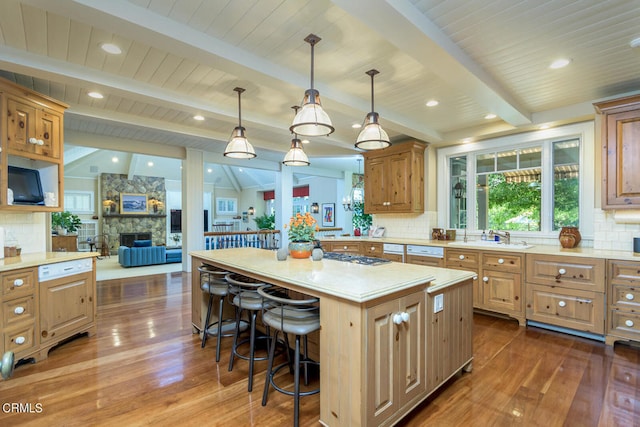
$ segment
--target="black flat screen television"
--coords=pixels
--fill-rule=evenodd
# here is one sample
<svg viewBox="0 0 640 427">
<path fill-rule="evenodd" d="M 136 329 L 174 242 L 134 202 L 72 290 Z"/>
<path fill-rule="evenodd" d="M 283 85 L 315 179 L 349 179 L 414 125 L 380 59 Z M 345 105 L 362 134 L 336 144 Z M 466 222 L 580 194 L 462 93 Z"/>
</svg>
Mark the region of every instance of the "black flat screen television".
<svg viewBox="0 0 640 427">
<path fill-rule="evenodd" d="M 29 169 L 13 166 L 8 166 L 8 187 L 13 191 L 13 204 L 44 205 L 44 196 L 41 183 L 40 174 L 38 170 Z"/>
<path fill-rule="evenodd" d="M 178 233 L 182 232 L 181 215 L 181 209 L 171 209 L 170 214 L 170 233 Z M 205 232 L 209 231 L 209 225 L 208 210 L 204 210 L 204 230 Z"/>
</svg>

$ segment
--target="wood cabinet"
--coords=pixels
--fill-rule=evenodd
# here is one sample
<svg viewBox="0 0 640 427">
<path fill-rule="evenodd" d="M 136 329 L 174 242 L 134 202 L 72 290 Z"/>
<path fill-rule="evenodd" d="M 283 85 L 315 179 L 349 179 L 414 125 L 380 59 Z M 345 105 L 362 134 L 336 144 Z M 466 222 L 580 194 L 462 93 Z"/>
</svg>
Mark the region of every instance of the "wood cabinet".
<svg viewBox="0 0 640 427">
<path fill-rule="evenodd" d="M 93 329 L 95 334 L 95 318 L 96 308 L 94 272 L 87 272 L 75 275 L 47 281 L 40 283 L 40 341 L 43 358 L 50 348 L 63 340 L 81 332 Z"/>
<path fill-rule="evenodd" d="M 424 212 L 424 155 L 425 145 L 417 142 L 412 142 L 395 145 L 383 150 L 371 151 L 363 153 L 365 161 L 365 182 L 364 186 L 365 194 L 364 200 L 366 213 L 404 213 Z"/>
<path fill-rule="evenodd" d="M 1 274 L 2 290 L 0 301 L 2 308 L 2 316 L 0 320 L 0 329 L 2 337 L 0 345 L 0 355 L 9 350 L 14 352 L 16 361 L 34 352 L 36 347 L 36 330 L 38 321 L 36 288 L 37 280 L 37 273 L 35 268 L 25 268 L 6 272 Z"/>
<path fill-rule="evenodd" d="M 508 315 L 518 320 L 520 324 L 525 325 L 525 316 L 523 304 L 524 296 L 524 282 L 523 277 L 524 255 L 489 251 L 484 251 L 482 255 L 482 281 L 479 285 L 479 302 L 478 307 L 486 310 Z"/>
<path fill-rule="evenodd" d="M 537 254 L 528 254 L 526 261 L 526 319 L 600 335 L 605 333 L 605 263 L 604 259 L 564 256 L 557 256 Z"/>
<path fill-rule="evenodd" d="M 78 239 L 77 235 L 69 235 L 65 236 L 61 235 L 52 236 L 52 251 L 58 252 L 62 251 L 65 252 L 74 252 L 78 251 Z"/>
<path fill-rule="evenodd" d="M 608 317 L 608 323 L 606 341 L 610 345 L 618 340 L 640 342 L 640 261 L 607 260 L 608 281 L 607 285 Z"/>
<path fill-rule="evenodd" d="M 407 254 L 406 257 L 406 263 L 411 264 L 427 266 L 434 267 L 444 267 L 444 259 L 442 258 L 425 256 L 411 255 Z"/>
<path fill-rule="evenodd" d="M 60 102 L 22 87 L 4 79 L 0 79 L 0 166 L 0 209 L 10 211 L 50 212 L 63 210 L 63 176 L 64 172 L 63 153 L 63 124 L 64 112 L 68 106 Z M 7 197 L 8 183 L 8 165 L 39 170 L 43 192 L 53 192 L 59 206 L 25 205 L 9 204 Z"/>
<path fill-rule="evenodd" d="M 323 241 L 322 244 L 324 251 L 329 252 L 333 252 L 353 254 L 361 254 L 361 242 L 347 241 L 334 241 L 330 242 L 326 241 Z"/>
<path fill-rule="evenodd" d="M 593 104 L 600 115 L 602 131 L 602 209 L 640 208 L 640 169 L 638 165 L 640 161 L 640 95 Z"/>
<path fill-rule="evenodd" d="M 367 425 L 379 425 L 395 414 L 408 402 L 426 392 L 425 354 L 425 293 L 421 291 L 369 308 L 366 313 L 367 324 L 366 328 L 367 334 L 366 344 L 367 364 L 366 374 L 367 380 Z"/>
<path fill-rule="evenodd" d="M 476 308 L 480 307 L 481 303 L 480 287 L 479 286 L 480 262 L 481 254 L 478 250 L 464 249 L 452 249 L 446 248 L 444 262 L 446 268 L 476 272 L 476 276 L 473 280 L 473 307 Z"/>
</svg>

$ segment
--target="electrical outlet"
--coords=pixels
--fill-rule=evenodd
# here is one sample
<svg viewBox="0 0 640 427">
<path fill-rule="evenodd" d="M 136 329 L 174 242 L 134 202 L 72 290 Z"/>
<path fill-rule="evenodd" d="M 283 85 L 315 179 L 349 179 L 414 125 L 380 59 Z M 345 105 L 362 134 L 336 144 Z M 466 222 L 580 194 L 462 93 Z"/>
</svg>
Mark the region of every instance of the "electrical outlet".
<svg viewBox="0 0 640 427">
<path fill-rule="evenodd" d="M 443 294 L 439 294 L 434 297 L 434 313 L 437 313 L 443 310 L 444 302 L 444 296 Z"/>
</svg>

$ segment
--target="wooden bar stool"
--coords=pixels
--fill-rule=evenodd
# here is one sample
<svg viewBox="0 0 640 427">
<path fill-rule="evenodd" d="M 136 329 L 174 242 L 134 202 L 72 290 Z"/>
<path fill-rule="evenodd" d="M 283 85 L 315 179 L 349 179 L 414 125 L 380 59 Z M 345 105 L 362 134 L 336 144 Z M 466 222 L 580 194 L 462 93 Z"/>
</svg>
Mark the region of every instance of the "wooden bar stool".
<svg viewBox="0 0 640 427">
<path fill-rule="evenodd" d="M 199 266 L 201 288 L 203 292 L 209 295 L 208 306 L 202 332 L 203 333 L 201 347 L 204 348 L 206 343 L 207 337 L 210 333 L 209 328 L 213 326 L 217 326 L 216 333 L 217 337 L 216 362 L 219 362 L 220 358 L 221 337 L 230 337 L 234 334 L 223 334 L 223 324 L 231 324 L 235 319 L 223 319 L 223 313 L 224 299 L 229 293 L 229 286 L 225 277 L 230 272 L 205 264 Z M 213 301 L 216 296 L 219 300 L 218 313 L 216 322 L 210 323 L 211 318 Z"/>
<path fill-rule="evenodd" d="M 255 356 L 256 339 L 269 339 L 269 332 L 263 336 L 256 336 L 256 324 L 257 314 L 263 310 L 263 300 L 257 291 L 259 287 L 270 286 L 263 282 L 235 273 L 230 273 L 226 275 L 226 279 L 229 285 L 229 291 L 233 295 L 232 303 L 237 307 L 236 314 L 236 326 L 228 370 L 232 372 L 235 357 L 249 361 L 248 390 L 251 393 L 253 384 L 254 361 L 268 360 L 267 356 Z M 249 316 L 249 321 L 250 337 L 239 341 L 239 336 L 241 331 L 242 315 L 243 311 L 247 312 Z M 242 354 L 237 350 L 241 345 L 249 343 L 249 355 Z"/>
<path fill-rule="evenodd" d="M 263 395 L 262 405 L 266 406 L 270 386 L 280 392 L 294 397 L 294 427 L 299 425 L 299 397 L 319 393 L 319 388 L 305 391 L 300 391 L 300 366 L 304 366 L 304 384 L 309 385 L 307 368 L 310 364 L 319 365 L 318 363 L 307 358 L 307 340 L 308 334 L 320 329 L 320 319 L 318 303 L 318 298 L 292 299 L 282 293 L 277 287 L 260 287 L 257 293 L 265 299 L 265 308 L 262 314 L 263 322 L 274 330 L 274 335 L 269 348 L 269 359 Z M 287 390 L 277 385 L 274 378 L 278 371 L 290 365 L 290 360 L 273 369 L 273 364 L 278 335 L 281 330 L 285 336 L 289 334 L 295 335 L 295 347 L 293 367 L 294 381 L 294 391 Z M 301 350 L 300 345 L 301 337 L 304 338 L 304 352 L 301 360 Z"/>
</svg>

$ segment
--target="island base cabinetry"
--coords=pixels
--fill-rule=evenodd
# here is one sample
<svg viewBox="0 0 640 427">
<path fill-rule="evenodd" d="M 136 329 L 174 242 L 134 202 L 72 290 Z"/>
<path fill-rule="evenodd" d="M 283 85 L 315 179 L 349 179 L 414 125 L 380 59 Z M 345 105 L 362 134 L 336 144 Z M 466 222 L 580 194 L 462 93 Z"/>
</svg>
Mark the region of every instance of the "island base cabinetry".
<svg viewBox="0 0 640 427">
<path fill-rule="evenodd" d="M 610 345 L 617 341 L 625 341 L 640 342 L 640 262 L 613 260 L 607 260 L 608 281 L 607 288 L 609 305 L 608 310 L 608 327 L 605 342 Z"/>
</svg>

